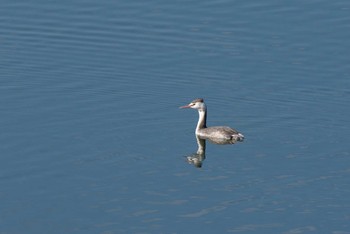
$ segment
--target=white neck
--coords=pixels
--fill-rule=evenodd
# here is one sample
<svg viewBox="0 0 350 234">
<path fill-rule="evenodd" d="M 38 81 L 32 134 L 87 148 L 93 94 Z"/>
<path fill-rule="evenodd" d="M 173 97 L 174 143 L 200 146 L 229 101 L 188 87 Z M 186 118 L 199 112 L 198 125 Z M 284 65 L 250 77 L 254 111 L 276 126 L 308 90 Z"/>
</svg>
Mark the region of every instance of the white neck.
<svg viewBox="0 0 350 234">
<path fill-rule="evenodd" d="M 199 117 L 196 129 L 196 133 L 198 133 L 199 130 L 207 127 L 206 124 L 206 109 L 202 110 L 198 110 L 199 116 Z"/>
</svg>

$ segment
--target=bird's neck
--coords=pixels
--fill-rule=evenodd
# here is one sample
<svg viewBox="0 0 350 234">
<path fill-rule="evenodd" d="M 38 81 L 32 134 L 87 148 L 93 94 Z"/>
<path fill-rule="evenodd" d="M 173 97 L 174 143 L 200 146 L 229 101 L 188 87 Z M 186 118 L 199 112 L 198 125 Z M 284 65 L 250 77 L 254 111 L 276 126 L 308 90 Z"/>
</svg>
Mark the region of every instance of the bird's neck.
<svg viewBox="0 0 350 234">
<path fill-rule="evenodd" d="M 207 110 L 205 109 L 201 110 L 198 110 L 199 116 L 199 118 L 196 129 L 196 132 L 198 132 L 198 130 L 205 128 L 207 128 L 206 123 L 207 114 Z"/>
</svg>

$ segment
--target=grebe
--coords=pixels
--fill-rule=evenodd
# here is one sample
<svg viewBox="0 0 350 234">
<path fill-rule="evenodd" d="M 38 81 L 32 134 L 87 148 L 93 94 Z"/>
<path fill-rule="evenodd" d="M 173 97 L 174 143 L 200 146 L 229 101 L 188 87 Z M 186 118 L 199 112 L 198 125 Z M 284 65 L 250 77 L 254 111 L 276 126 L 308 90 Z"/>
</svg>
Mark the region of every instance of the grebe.
<svg viewBox="0 0 350 234">
<path fill-rule="evenodd" d="M 206 126 L 207 110 L 206 106 L 203 99 L 199 98 L 192 101 L 192 102 L 185 106 L 181 106 L 180 108 L 188 108 L 197 109 L 199 114 L 199 118 L 195 132 L 198 137 L 205 139 L 221 139 L 226 141 L 230 141 L 231 145 L 232 144 L 238 141 L 243 141 L 244 139 L 244 135 L 238 132 L 238 131 L 227 126 L 220 126 L 208 127 Z"/>
</svg>

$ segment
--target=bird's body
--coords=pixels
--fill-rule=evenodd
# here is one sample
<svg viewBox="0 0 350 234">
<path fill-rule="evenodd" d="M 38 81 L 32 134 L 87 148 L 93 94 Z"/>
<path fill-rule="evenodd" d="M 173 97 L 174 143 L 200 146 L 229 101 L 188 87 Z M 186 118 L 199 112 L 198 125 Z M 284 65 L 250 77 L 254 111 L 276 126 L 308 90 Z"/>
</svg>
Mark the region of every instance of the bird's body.
<svg viewBox="0 0 350 234">
<path fill-rule="evenodd" d="M 229 139 L 236 138 L 234 139 L 243 138 L 245 137 L 240 133 L 233 129 L 227 126 L 212 126 L 214 127 L 209 127 L 201 129 L 200 129 L 197 131 L 196 132 L 197 135 L 203 138 L 222 138 Z"/>
<path fill-rule="evenodd" d="M 196 135 L 204 139 L 210 139 L 216 141 L 227 141 L 231 143 L 234 143 L 238 141 L 243 141 L 244 138 L 243 134 L 239 133 L 238 131 L 227 126 L 219 126 L 207 127 L 206 125 L 207 113 L 207 109 L 203 99 L 195 99 L 189 104 L 185 106 L 179 107 L 182 108 L 188 108 L 197 109 L 199 114 L 199 117 L 196 129 L 195 131 Z"/>
</svg>

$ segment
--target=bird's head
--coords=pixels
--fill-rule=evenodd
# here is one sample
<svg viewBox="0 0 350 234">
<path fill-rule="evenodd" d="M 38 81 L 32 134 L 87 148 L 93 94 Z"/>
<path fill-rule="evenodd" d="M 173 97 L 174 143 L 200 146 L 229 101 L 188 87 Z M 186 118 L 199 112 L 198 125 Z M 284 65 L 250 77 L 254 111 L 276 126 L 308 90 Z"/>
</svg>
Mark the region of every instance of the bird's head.
<svg viewBox="0 0 350 234">
<path fill-rule="evenodd" d="M 206 110 L 206 106 L 203 99 L 201 98 L 197 98 L 199 99 L 196 99 L 191 102 L 187 105 L 179 107 L 182 109 L 185 108 L 190 108 L 200 110 Z"/>
</svg>

